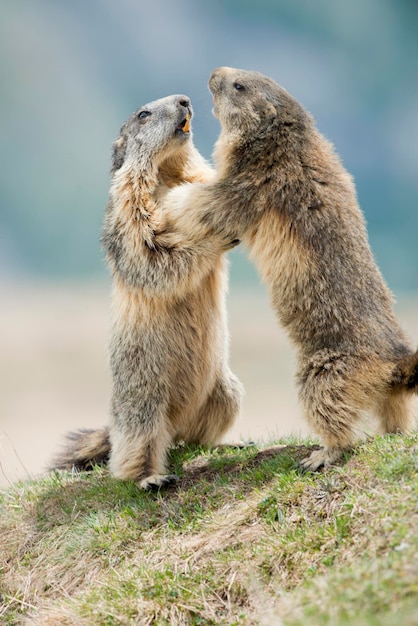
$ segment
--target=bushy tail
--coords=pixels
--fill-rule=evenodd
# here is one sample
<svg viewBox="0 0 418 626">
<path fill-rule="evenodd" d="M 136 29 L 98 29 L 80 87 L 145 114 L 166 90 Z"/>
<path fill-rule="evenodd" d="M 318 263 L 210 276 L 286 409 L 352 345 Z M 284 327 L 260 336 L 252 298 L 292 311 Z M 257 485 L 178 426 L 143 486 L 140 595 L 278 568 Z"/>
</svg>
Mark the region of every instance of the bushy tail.
<svg viewBox="0 0 418 626">
<path fill-rule="evenodd" d="M 50 469 L 70 469 L 74 468 L 84 470 L 92 469 L 93 465 L 105 463 L 108 460 L 111 447 L 108 428 L 92 430 L 88 429 L 82 429 L 75 432 L 71 432 L 66 435 L 66 441 L 61 452 L 53 459 L 50 465 Z"/>
<path fill-rule="evenodd" d="M 413 354 L 403 357 L 395 368 L 393 373 L 392 384 L 397 387 L 401 387 L 418 393 L 418 351 Z"/>
</svg>

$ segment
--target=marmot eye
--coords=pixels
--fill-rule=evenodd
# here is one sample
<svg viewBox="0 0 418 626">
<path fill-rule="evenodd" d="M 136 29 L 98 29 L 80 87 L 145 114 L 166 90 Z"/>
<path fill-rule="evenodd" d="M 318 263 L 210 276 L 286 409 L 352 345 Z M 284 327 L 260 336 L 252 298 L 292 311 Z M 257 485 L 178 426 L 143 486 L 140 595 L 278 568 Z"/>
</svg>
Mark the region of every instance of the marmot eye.
<svg viewBox="0 0 418 626">
<path fill-rule="evenodd" d="M 241 84 L 237 82 L 235 82 L 234 81 L 233 86 L 237 91 L 241 91 L 245 90 L 245 87 Z"/>
<path fill-rule="evenodd" d="M 151 115 L 151 113 L 150 111 L 142 110 L 144 111 L 140 111 L 137 115 L 138 119 L 143 119 Z"/>
</svg>

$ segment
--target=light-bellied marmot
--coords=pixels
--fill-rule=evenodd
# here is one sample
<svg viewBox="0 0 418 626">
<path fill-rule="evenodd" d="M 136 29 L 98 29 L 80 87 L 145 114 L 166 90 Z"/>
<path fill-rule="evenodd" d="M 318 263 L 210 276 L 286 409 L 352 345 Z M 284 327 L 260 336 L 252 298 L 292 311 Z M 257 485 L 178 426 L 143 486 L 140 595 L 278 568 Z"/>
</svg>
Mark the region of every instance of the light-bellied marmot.
<svg viewBox="0 0 418 626">
<path fill-rule="evenodd" d="M 175 95 L 145 105 L 128 119 L 113 146 L 110 194 L 103 230 L 102 241 L 113 276 L 113 321 L 110 350 L 110 358 L 113 386 L 110 428 L 68 434 L 67 446 L 52 464 L 54 468 L 88 467 L 109 457 L 109 469 L 116 478 L 134 480 L 143 488 L 158 488 L 175 480 L 175 476 L 167 475 L 165 460 L 167 450 L 171 443 L 179 440 L 209 445 L 217 443 L 232 423 L 240 408 L 241 385 L 227 367 L 228 343 L 225 302 L 227 282 L 226 260 L 223 251 L 235 244 L 219 245 L 209 238 L 193 241 L 175 227 L 165 235 L 164 199 L 169 189 L 185 182 L 208 181 L 213 172 L 193 145 L 190 129 L 191 107 L 188 97 Z"/>
<path fill-rule="evenodd" d="M 357 202 L 354 184 L 330 144 L 316 129 L 313 119 L 298 102 L 273 80 L 259 73 L 224 67 L 214 70 L 208 82 L 214 98 L 214 112 L 221 124 L 221 132 L 214 151 L 217 173 L 216 179 L 210 184 L 189 186 L 175 192 L 179 198 L 172 205 L 182 220 L 187 215 L 188 232 L 204 233 L 207 227 L 216 231 L 221 239 L 240 238 L 246 243 L 268 289 L 275 312 L 298 350 L 297 378 L 305 414 L 312 428 L 321 438 L 325 447 L 304 460 L 303 465 L 311 470 L 332 463 L 358 438 L 362 416 L 369 411 L 378 416 L 383 433 L 407 432 L 413 425 L 411 394 L 418 387 L 418 353 L 414 353 L 393 312 L 391 295 L 376 265 L 369 246 L 364 220 Z"/>
</svg>

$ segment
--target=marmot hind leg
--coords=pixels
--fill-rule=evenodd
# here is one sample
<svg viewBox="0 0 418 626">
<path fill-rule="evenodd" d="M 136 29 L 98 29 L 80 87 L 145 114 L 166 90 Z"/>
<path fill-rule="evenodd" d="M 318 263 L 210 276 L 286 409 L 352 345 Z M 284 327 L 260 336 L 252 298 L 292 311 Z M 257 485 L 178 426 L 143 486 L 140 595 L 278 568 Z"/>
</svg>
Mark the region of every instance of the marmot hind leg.
<svg viewBox="0 0 418 626">
<path fill-rule="evenodd" d="M 141 425 L 129 428 L 125 424 L 123 428 L 113 425 L 110 432 L 111 448 L 109 463 L 110 472 L 116 478 L 123 480 L 133 480 L 141 489 L 150 490 L 159 489 L 167 486 L 177 481 L 177 476 L 168 474 L 166 470 L 166 457 L 167 451 L 172 441 L 172 437 L 167 427 L 165 416 L 160 416 L 158 420 L 153 421 L 152 430 L 148 431 Z"/>
<path fill-rule="evenodd" d="M 236 376 L 231 372 L 227 372 L 224 376 L 218 379 L 211 394 L 201 409 L 197 417 L 190 425 L 187 432 L 183 436 L 184 440 L 189 443 L 196 443 L 208 446 L 212 446 L 220 441 L 222 437 L 232 425 L 240 410 L 243 391 L 242 385 Z"/>
<path fill-rule="evenodd" d="M 313 471 L 333 464 L 341 457 L 344 451 L 350 449 L 358 438 L 358 424 L 366 407 L 367 385 L 357 383 L 353 374 L 353 364 L 343 358 L 334 357 L 326 360 L 322 363 L 310 367 L 307 374 L 299 378 L 302 379 L 300 396 L 308 423 L 314 432 L 319 435 L 324 446 L 322 449 L 312 452 L 310 456 L 302 460 L 301 465 L 305 468 Z"/>
</svg>

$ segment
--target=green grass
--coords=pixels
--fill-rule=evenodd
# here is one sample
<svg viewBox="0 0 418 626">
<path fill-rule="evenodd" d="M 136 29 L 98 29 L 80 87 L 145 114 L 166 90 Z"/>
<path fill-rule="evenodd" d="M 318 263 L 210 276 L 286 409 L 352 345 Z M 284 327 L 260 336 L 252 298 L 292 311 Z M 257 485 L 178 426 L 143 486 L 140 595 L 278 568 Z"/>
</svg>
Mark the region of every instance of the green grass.
<svg viewBox="0 0 418 626">
<path fill-rule="evenodd" d="M 310 442 L 286 441 L 274 448 L 221 449 L 210 452 L 199 448 L 174 448 L 170 464 L 180 476 L 178 487 L 159 493 L 140 492 L 133 484 L 116 481 L 101 467 L 88 474 L 54 473 L 33 482 L 21 483 L 2 493 L 0 525 L 0 622 L 6 624 L 70 625 L 181 624 L 209 625 L 280 624 L 287 626 L 373 626 L 418 625 L 418 435 L 377 438 L 360 445 L 341 464 L 317 474 L 300 472 L 298 463 L 309 451 Z"/>
</svg>

